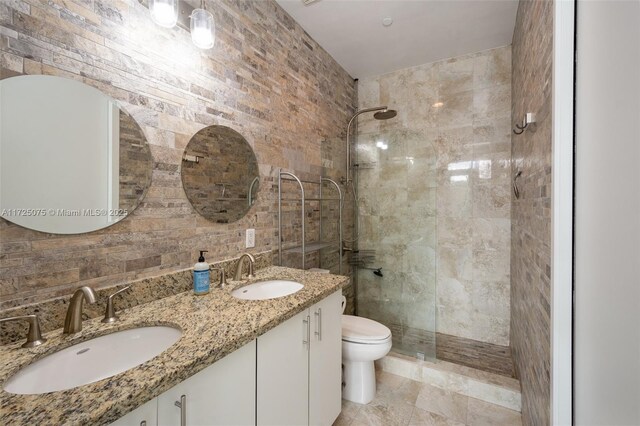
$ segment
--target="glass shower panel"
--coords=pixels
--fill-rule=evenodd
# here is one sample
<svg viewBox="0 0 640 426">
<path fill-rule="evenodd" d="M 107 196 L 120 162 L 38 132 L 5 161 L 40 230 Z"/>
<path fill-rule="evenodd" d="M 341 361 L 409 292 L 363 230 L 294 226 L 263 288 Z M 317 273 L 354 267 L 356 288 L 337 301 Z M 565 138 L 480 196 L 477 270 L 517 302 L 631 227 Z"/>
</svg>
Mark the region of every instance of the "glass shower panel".
<svg viewBox="0 0 640 426">
<path fill-rule="evenodd" d="M 358 245 L 360 251 L 375 250 L 375 260 L 359 265 L 357 272 L 357 293 L 358 315 L 383 323 L 392 330 L 394 351 L 422 359 L 435 359 L 436 277 L 436 161 L 434 144 L 421 133 L 407 130 L 390 130 L 381 132 L 359 134 L 356 146 L 356 185 L 358 196 L 358 227 L 360 235 Z M 381 268 L 381 274 L 374 273 L 376 268 Z"/>
</svg>

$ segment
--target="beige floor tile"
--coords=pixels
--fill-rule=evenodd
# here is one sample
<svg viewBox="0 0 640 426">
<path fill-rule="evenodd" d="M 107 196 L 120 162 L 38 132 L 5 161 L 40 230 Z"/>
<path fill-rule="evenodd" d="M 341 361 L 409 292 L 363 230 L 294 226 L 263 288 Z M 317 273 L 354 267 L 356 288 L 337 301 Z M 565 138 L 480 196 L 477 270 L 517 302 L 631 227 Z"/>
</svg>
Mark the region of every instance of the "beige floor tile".
<svg viewBox="0 0 640 426">
<path fill-rule="evenodd" d="M 423 410 L 419 408 L 415 408 L 408 426 L 464 426 L 464 423 L 458 422 L 438 414 L 433 413 Z"/>
<path fill-rule="evenodd" d="M 353 402 L 342 399 L 342 405 L 341 414 L 343 414 L 347 417 L 352 419 L 356 417 L 357 413 L 359 412 L 363 405 Z"/>
<path fill-rule="evenodd" d="M 351 424 L 351 426 L 403 426 L 408 425 L 413 409 L 413 405 L 407 403 L 398 398 L 377 396 L 372 402 L 366 405 L 361 408 Z"/>
<path fill-rule="evenodd" d="M 376 373 L 377 389 L 376 396 L 372 402 L 366 405 L 343 400 L 341 413 L 334 423 L 335 426 L 465 426 L 522 426 L 520 413 L 470 397 L 381 371 Z"/>
<path fill-rule="evenodd" d="M 467 424 L 471 426 L 522 426 L 521 414 L 519 412 L 511 410 L 473 398 L 469 398 L 468 403 L 467 420 Z"/>
<path fill-rule="evenodd" d="M 333 424 L 333 426 L 349 426 L 353 423 L 353 418 L 349 417 L 347 417 L 342 411 L 338 417 Z"/>
<path fill-rule="evenodd" d="M 441 389 L 425 384 L 424 383 L 416 401 L 416 407 L 433 413 L 438 414 L 459 422 L 465 422 L 467 418 L 467 413 L 468 397 L 463 395 Z"/>
<path fill-rule="evenodd" d="M 376 383 L 378 388 L 384 387 L 385 388 L 390 388 L 394 389 L 399 387 L 406 382 L 411 380 L 403 377 L 380 370 L 376 370 Z"/>
<path fill-rule="evenodd" d="M 401 378 L 403 380 L 387 380 L 384 382 L 377 381 L 377 387 L 376 398 L 396 399 L 411 405 L 414 406 L 422 386 L 421 382 L 414 381 L 409 379 Z M 388 373 L 384 373 L 389 376 L 394 376 Z"/>
</svg>

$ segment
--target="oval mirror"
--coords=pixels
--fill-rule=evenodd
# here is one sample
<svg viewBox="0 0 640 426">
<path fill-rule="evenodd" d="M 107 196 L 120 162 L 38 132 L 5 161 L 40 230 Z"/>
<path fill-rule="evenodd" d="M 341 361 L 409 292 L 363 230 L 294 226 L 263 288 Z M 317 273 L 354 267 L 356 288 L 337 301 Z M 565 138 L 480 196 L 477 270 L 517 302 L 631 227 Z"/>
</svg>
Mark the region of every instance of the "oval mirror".
<svg viewBox="0 0 640 426">
<path fill-rule="evenodd" d="M 259 187 L 259 172 L 256 157 L 250 145 L 242 135 L 228 127 L 215 125 L 202 129 L 191 138 L 183 154 L 181 175 L 184 189 L 188 199 L 196 211 L 205 218 L 218 223 L 229 223 L 241 219 L 254 203 Z"/>
<path fill-rule="evenodd" d="M 56 234 L 74 234 L 94 231 L 117 223 L 134 210 L 142 199 L 151 182 L 152 163 L 150 149 L 141 129 L 132 117 L 120 108 L 117 102 L 96 89 L 77 81 L 51 76 L 28 75 L 10 78 L 0 81 L 0 217 L 29 229 Z"/>
</svg>

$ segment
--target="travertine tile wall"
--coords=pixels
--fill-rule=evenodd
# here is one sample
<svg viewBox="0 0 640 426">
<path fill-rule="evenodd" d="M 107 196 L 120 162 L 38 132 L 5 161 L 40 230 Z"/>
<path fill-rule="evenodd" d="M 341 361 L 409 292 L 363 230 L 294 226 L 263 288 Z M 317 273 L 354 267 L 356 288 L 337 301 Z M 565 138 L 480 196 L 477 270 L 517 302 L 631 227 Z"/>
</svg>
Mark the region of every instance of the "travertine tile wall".
<svg viewBox="0 0 640 426">
<path fill-rule="evenodd" d="M 433 317 L 437 332 L 504 346 L 509 344 L 510 223 L 511 97 L 511 46 L 499 48 L 419 66 L 359 81 L 359 108 L 384 104 L 398 110 L 398 117 L 385 121 L 374 121 L 371 115 L 361 116 L 359 124 L 358 160 L 374 167 L 360 172 L 360 183 L 362 243 L 378 250 L 377 262 L 388 270 L 384 278 L 375 277 L 368 271 L 359 273 L 359 304 L 370 313 L 381 312 L 376 318 L 396 329 L 399 323 L 402 330 L 424 326 L 433 333 Z M 384 141 L 388 147 L 385 151 L 376 147 L 377 141 Z"/>
<path fill-rule="evenodd" d="M 217 22 L 216 47 L 210 51 L 200 51 L 191 42 L 189 33 L 181 28 L 164 29 L 151 22 L 148 11 L 136 0 L 15 0 L 0 2 L 0 57 L 3 78 L 21 74 L 50 74 L 80 80 L 117 99 L 140 124 L 151 145 L 153 160 L 152 186 L 134 214 L 108 229 L 88 234 L 72 236 L 51 235 L 27 230 L 0 220 L 0 308 L 68 294 L 81 285 L 106 286 L 133 279 L 157 275 L 190 266 L 196 261 L 198 249 L 209 250 L 209 260 L 231 258 L 244 251 L 244 228 L 256 228 L 256 253 L 274 249 L 278 238 L 274 178 L 279 166 L 313 179 L 323 172 L 337 179 L 342 175 L 344 130 L 356 104 L 356 88 L 350 76 L 273 1 L 207 0 L 207 8 L 214 13 Z M 215 224 L 197 215 L 185 197 L 179 173 L 182 152 L 191 137 L 203 127 L 219 123 L 239 131 L 255 149 L 262 179 L 257 203 L 245 218 L 234 224 Z"/>
<path fill-rule="evenodd" d="M 119 201 L 118 208 L 127 211 L 133 211 L 144 196 L 147 188 L 150 184 L 152 176 L 152 166 L 150 149 L 147 143 L 143 131 L 131 116 L 120 109 L 120 123 L 119 134 L 120 138 L 119 149 Z"/>
<path fill-rule="evenodd" d="M 521 120 L 524 113 L 531 112 L 536 114 L 537 125 L 520 135 L 512 135 L 512 177 L 520 169 L 522 174 L 518 181 L 521 195 L 519 199 L 512 198 L 511 307 L 511 344 L 516 373 L 522 384 L 522 411 L 524 424 L 539 426 L 550 424 L 550 313 L 551 239 L 551 185 L 552 125 L 551 110 L 552 100 L 553 2 L 545 0 L 520 1 L 513 40 L 512 114 L 514 122 Z"/>
</svg>

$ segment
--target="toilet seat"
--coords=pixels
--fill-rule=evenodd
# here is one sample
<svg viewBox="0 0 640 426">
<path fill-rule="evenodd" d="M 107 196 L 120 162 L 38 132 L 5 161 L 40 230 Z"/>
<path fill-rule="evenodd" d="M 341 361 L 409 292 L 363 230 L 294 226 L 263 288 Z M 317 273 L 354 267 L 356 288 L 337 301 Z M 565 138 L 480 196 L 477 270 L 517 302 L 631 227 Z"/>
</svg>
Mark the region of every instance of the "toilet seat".
<svg viewBox="0 0 640 426">
<path fill-rule="evenodd" d="M 383 344 L 388 343 L 391 339 L 391 332 L 389 328 L 377 322 L 366 318 L 348 315 L 342 315 L 342 340 L 348 342 L 362 344 Z"/>
</svg>

